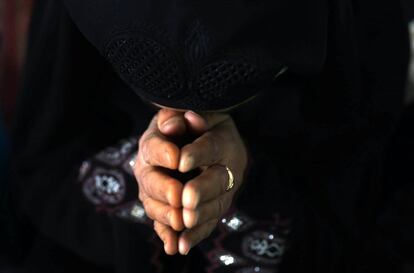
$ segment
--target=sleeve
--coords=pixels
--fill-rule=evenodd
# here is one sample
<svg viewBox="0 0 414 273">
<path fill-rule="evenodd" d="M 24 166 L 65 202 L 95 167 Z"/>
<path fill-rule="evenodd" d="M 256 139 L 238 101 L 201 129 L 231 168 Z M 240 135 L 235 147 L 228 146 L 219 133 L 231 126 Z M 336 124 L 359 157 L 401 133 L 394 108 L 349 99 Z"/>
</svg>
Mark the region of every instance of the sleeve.
<svg viewBox="0 0 414 273">
<path fill-rule="evenodd" d="M 29 45 L 13 133 L 12 165 L 13 173 L 13 193 L 17 206 L 19 218 L 34 228 L 37 233 L 80 257 L 97 265 L 113 267 L 118 262 L 124 269 L 128 266 L 120 260 L 132 255 L 140 255 L 139 247 L 143 245 L 151 229 L 138 227 L 129 224 L 113 214 L 99 213 L 99 207 L 85 198 L 83 185 L 78 180 L 79 171 L 83 161 L 91 157 L 103 148 L 115 143 L 124 136 L 131 134 L 131 122 L 125 114 L 115 109 L 107 93 L 113 86 L 108 86 L 110 73 L 104 74 L 110 70 L 94 48 L 85 40 L 72 23 L 59 1 L 40 0 L 36 2 L 29 39 Z M 126 186 L 132 200 L 136 200 L 137 184 L 131 180 Z M 150 261 L 149 252 L 141 253 L 142 258 Z M 102 76 L 106 81 L 102 85 Z"/>
</svg>

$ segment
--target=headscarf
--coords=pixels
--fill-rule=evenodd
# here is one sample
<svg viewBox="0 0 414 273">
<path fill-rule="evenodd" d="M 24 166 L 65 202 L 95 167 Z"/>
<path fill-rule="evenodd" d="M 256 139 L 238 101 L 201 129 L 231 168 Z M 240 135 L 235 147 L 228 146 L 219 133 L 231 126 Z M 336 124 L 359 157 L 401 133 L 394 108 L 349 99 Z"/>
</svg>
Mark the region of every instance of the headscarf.
<svg viewBox="0 0 414 273">
<path fill-rule="evenodd" d="M 69 12 L 81 31 L 99 50 L 113 66 L 121 78 L 141 97 L 164 106 L 202 111 L 226 109 L 250 99 L 267 86 L 277 85 L 277 78 L 288 69 L 298 74 L 314 74 L 320 71 L 325 59 L 326 46 L 328 7 L 326 1 L 242 1 L 238 0 L 226 1 L 174 1 L 152 0 L 138 1 L 92 0 L 87 2 L 80 0 L 65 0 Z"/>
</svg>

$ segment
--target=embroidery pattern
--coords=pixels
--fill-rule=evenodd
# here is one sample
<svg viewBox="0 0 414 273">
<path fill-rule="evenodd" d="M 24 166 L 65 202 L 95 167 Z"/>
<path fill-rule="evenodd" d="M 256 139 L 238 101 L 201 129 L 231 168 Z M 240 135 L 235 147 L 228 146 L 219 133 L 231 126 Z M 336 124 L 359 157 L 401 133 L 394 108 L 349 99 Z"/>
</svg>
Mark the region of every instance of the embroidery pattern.
<svg viewBox="0 0 414 273">
<path fill-rule="evenodd" d="M 290 230 L 290 220 L 281 218 L 277 213 L 272 219 L 266 221 L 253 219 L 239 211 L 234 211 L 222 219 L 216 232 L 212 235 L 213 245 L 205 244 L 202 249 L 210 262 L 210 266 L 205 270 L 209 273 L 235 272 L 242 273 L 253 273 L 257 272 L 272 273 L 278 272 L 278 266 L 281 262 L 287 246 L 287 240 Z"/>
<path fill-rule="evenodd" d="M 211 107 L 231 106 L 254 96 L 259 90 L 273 82 L 286 68 L 276 61 L 263 64 L 256 51 L 251 49 L 247 55 L 245 49 L 233 48 L 226 48 L 219 52 L 212 52 L 209 31 L 199 20 L 195 20 L 191 27 L 183 36 L 182 41 L 169 41 L 159 36 L 160 31 L 152 32 L 146 29 L 146 25 L 142 23 L 141 27 L 115 33 L 106 46 L 105 53 L 106 58 L 114 67 L 116 72 L 130 85 L 132 89 L 149 99 L 154 101 L 167 99 L 171 103 L 177 104 L 177 108 L 186 108 L 185 105 L 191 105 L 202 110 L 210 110 L 208 105 L 214 105 Z M 182 44 L 184 49 L 177 49 L 175 44 Z"/>
</svg>

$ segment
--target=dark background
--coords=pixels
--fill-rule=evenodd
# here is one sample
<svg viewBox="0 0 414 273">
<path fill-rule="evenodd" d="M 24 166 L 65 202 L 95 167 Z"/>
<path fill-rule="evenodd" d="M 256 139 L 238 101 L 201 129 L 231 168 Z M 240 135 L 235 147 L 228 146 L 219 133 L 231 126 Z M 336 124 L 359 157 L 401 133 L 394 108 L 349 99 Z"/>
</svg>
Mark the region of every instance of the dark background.
<svg viewBox="0 0 414 273">
<path fill-rule="evenodd" d="M 414 19 L 414 1 L 410 0 L 405 0 L 402 2 L 404 2 L 406 14 L 408 19 Z"/>
</svg>

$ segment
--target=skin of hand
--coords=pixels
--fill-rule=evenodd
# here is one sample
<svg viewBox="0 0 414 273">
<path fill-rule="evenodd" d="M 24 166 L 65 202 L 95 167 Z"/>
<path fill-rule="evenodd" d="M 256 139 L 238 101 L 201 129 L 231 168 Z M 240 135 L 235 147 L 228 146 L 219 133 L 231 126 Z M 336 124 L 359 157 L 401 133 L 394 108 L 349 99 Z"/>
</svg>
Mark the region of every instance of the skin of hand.
<svg viewBox="0 0 414 273">
<path fill-rule="evenodd" d="M 139 196 L 149 217 L 154 220 L 154 228 L 158 235 L 164 243 L 165 252 L 170 255 L 178 253 L 185 255 L 198 243 L 209 236 L 216 226 L 219 220 L 231 205 L 234 195 L 241 185 L 247 164 L 247 152 L 244 144 L 232 119 L 229 115 L 216 113 L 206 114 L 202 116 L 190 111 L 184 112 L 162 109 L 153 119 L 139 141 L 139 150 L 135 167 L 135 173 L 139 186 Z M 165 169 L 176 170 L 184 173 L 197 168 L 201 169 L 201 174 L 184 184 L 168 175 Z M 196 136 L 195 140 L 180 149 L 170 139 L 185 134 L 191 134 Z M 225 166 L 229 167 L 234 176 L 235 185 L 230 191 L 226 191 L 229 177 Z"/>
</svg>

